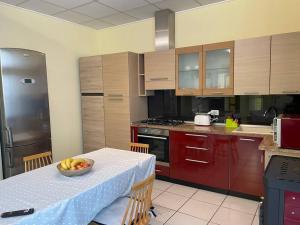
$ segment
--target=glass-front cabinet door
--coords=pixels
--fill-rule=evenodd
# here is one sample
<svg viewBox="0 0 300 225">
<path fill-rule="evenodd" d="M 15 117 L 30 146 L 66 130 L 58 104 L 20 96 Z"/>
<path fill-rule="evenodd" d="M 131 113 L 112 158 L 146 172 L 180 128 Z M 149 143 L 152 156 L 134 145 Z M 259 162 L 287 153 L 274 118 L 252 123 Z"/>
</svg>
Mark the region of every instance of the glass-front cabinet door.
<svg viewBox="0 0 300 225">
<path fill-rule="evenodd" d="M 202 95 L 202 46 L 197 46 L 193 47 L 181 48 L 176 49 L 176 95 Z"/>
<path fill-rule="evenodd" d="M 233 50 L 234 42 L 222 42 L 224 43 L 211 44 L 203 46 L 203 95 L 209 95 L 207 96 L 213 95 L 217 96 L 226 95 L 233 95 Z"/>
</svg>

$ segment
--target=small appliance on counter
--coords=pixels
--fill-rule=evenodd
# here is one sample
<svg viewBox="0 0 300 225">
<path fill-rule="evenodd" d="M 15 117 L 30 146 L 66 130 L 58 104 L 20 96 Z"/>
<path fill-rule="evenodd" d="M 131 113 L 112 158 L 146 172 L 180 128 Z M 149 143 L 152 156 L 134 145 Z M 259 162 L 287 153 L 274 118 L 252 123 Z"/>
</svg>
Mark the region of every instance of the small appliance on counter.
<svg viewBox="0 0 300 225">
<path fill-rule="evenodd" d="M 300 158 L 296 158 L 283 156 L 272 156 L 272 157 L 265 172 L 264 180 L 265 188 L 265 197 L 263 203 L 261 207 L 260 216 L 260 225 L 295 225 L 300 224 Z"/>
<path fill-rule="evenodd" d="M 300 115 L 281 115 L 281 116 L 274 118 L 274 123 L 273 121 L 274 129 L 274 133 L 273 138 L 274 136 L 274 142 L 279 146 L 277 147 L 291 149 L 300 150 L 299 132 L 300 130 Z"/>
<path fill-rule="evenodd" d="M 217 110 L 211 110 L 210 112 L 206 113 L 196 113 L 195 117 L 194 118 L 194 123 L 195 125 L 204 126 L 210 126 L 212 122 L 218 121 L 216 120 L 219 118 L 215 117 L 219 115 L 219 111 Z"/>
</svg>

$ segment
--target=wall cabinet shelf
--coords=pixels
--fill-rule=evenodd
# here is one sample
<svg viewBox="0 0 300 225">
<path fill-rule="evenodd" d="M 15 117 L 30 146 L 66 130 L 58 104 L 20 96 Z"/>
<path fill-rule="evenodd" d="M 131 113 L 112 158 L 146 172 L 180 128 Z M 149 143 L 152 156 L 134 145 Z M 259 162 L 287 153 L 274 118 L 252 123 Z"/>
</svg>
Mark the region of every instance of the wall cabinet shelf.
<svg viewBox="0 0 300 225">
<path fill-rule="evenodd" d="M 176 95 L 202 95 L 202 46 L 197 46 L 193 47 L 180 48 L 176 49 Z"/>
<path fill-rule="evenodd" d="M 145 87 L 145 78 L 144 61 L 144 54 L 139 54 L 138 57 L 138 90 L 139 96 L 150 96 L 154 95 L 154 91 L 152 90 L 146 90 Z"/>
</svg>

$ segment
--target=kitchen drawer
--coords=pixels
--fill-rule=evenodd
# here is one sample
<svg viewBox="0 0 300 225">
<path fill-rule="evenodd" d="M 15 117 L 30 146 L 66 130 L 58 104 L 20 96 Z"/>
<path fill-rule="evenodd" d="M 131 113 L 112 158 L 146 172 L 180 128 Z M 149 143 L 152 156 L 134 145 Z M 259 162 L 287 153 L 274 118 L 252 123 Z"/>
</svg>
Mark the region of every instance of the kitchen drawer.
<svg viewBox="0 0 300 225">
<path fill-rule="evenodd" d="M 167 166 L 160 165 L 156 165 L 155 170 L 156 175 L 164 176 L 169 177 L 170 175 L 170 168 Z"/>
<path fill-rule="evenodd" d="M 300 206 L 286 205 L 285 204 L 284 215 L 284 219 L 288 221 L 294 222 L 298 222 L 299 225 L 300 223 Z"/>
<path fill-rule="evenodd" d="M 300 207 L 300 192 L 285 192 L 285 205 L 292 205 Z"/>
<path fill-rule="evenodd" d="M 177 139 L 180 140 L 180 144 L 181 143 L 188 147 L 200 148 L 204 148 L 201 150 L 209 150 L 212 142 L 211 137 L 211 135 L 198 133 L 182 132 L 176 132 Z"/>
</svg>

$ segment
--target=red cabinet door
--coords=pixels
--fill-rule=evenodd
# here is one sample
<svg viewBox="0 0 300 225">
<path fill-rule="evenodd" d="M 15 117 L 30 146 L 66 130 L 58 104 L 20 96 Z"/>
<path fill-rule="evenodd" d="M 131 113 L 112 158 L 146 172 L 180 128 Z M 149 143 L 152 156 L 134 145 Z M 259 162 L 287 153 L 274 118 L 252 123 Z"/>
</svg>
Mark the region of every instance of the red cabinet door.
<svg viewBox="0 0 300 225">
<path fill-rule="evenodd" d="M 236 136 L 232 138 L 231 160 L 230 165 L 230 190 L 233 191 L 256 196 L 263 196 L 263 191 L 264 159 L 264 152 L 259 150 L 258 147 L 262 139 L 263 138 L 244 137 Z"/>
<path fill-rule="evenodd" d="M 160 165 L 156 165 L 155 170 L 156 175 L 164 176 L 169 177 L 170 173 L 170 167 L 168 166 Z"/>
<path fill-rule="evenodd" d="M 137 132 L 138 134 L 138 127 L 131 126 L 131 142 L 137 143 L 138 141 Z"/>
<path fill-rule="evenodd" d="M 195 183 L 224 189 L 228 189 L 228 179 L 229 169 L 228 158 L 230 143 L 230 138 L 227 136 L 217 135 L 197 134 L 181 132 L 170 132 L 170 176 L 173 178 Z"/>
</svg>

